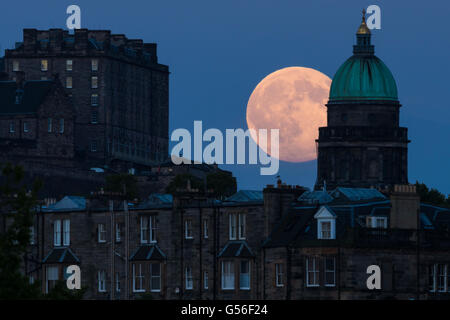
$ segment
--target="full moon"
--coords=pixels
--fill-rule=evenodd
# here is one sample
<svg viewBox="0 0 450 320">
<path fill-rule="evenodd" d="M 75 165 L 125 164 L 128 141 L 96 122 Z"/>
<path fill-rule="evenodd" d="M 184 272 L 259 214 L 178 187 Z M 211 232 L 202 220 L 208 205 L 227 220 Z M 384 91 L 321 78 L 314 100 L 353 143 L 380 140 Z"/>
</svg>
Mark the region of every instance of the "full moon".
<svg viewBox="0 0 450 320">
<path fill-rule="evenodd" d="M 328 97 L 331 83 L 331 79 L 324 74 L 314 69 L 302 67 L 287 67 L 274 72 L 265 77 L 256 87 L 249 98 L 246 115 L 248 129 L 268 129 L 268 140 L 267 147 L 262 149 L 270 155 L 270 129 L 279 129 L 279 159 L 290 162 L 304 162 L 316 159 L 315 140 L 318 136 L 318 128 L 327 124 L 325 103 L 326 104 Z M 252 133 L 252 137 L 257 143 L 257 138 Z"/>
</svg>

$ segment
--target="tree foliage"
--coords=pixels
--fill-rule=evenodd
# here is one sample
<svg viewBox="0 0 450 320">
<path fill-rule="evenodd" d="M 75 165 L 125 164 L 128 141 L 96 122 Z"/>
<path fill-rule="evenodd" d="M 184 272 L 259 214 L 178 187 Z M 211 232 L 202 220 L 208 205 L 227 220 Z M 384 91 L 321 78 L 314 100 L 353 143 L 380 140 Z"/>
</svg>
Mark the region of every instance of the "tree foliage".
<svg viewBox="0 0 450 320">
<path fill-rule="evenodd" d="M 40 297 L 39 283 L 30 284 L 28 277 L 21 272 L 21 266 L 23 262 L 23 258 L 27 253 L 28 246 L 30 241 L 30 229 L 33 224 L 33 217 L 37 203 L 36 194 L 40 187 L 40 183 L 37 180 L 29 190 L 21 183 L 25 173 L 21 167 L 8 164 L 1 166 L 0 203 L 0 213 L 3 225 L 0 231 L 0 299 L 36 299 Z"/>
<path fill-rule="evenodd" d="M 81 299 L 86 289 L 76 290 L 70 290 L 65 286 L 65 282 L 60 283 L 47 295 L 42 294 L 41 289 L 41 283 L 38 281 L 30 283 L 28 276 L 24 274 L 22 267 L 24 262 L 23 259 L 28 253 L 30 242 L 30 230 L 33 225 L 33 218 L 36 213 L 36 209 L 38 205 L 37 194 L 42 184 L 38 179 L 30 187 L 23 183 L 24 173 L 22 167 L 7 164 L 0 167 L 0 300 L 51 299 Z"/>
<path fill-rule="evenodd" d="M 237 188 L 236 178 L 230 174 L 226 172 L 220 171 L 216 171 L 218 172 L 211 173 L 207 175 L 207 188 L 213 190 L 214 195 L 220 198 L 228 197 L 235 193 Z"/>
<path fill-rule="evenodd" d="M 175 193 L 180 189 L 186 189 L 188 184 L 188 180 L 190 183 L 191 189 L 197 189 L 200 191 L 204 191 L 204 184 L 202 180 L 188 173 L 183 173 L 185 174 L 180 174 L 176 175 L 172 181 L 170 182 L 166 188 L 165 192 L 170 194 L 174 194 Z"/>
<path fill-rule="evenodd" d="M 44 296 L 44 299 L 51 300 L 81 300 L 83 297 L 87 289 L 86 287 L 82 287 L 81 289 L 73 290 L 67 288 L 66 281 L 62 280 L 56 282 L 55 286 L 51 289 L 49 293 Z"/>
<path fill-rule="evenodd" d="M 131 200 L 137 198 L 139 194 L 138 185 L 137 181 L 134 175 L 129 174 L 125 173 L 116 174 L 108 175 L 106 178 L 105 191 L 116 192 L 125 193 L 128 200 Z"/>
</svg>

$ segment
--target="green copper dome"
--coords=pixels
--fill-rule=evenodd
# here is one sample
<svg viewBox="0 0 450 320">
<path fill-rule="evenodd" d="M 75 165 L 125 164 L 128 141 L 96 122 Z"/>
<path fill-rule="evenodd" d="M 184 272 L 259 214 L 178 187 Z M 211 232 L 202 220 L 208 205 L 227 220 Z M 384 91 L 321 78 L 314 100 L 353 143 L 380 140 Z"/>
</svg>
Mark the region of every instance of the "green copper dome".
<svg viewBox="0 0 450 320">
<path fill-rule="evenodd" d="M 384 63 L 379 58 L 374 55 L 374 47 L 370 44 L 371 36 L 370 32 L 365 23 L 365 19 L 363 15 L 363 21 L 357 32 L 357 43 L 354 47 L 353 54 L 338 70 L 334 76 L 330 90 L 329 100 L 398 100 L 397 87 L 393 75 Z"/>
</svg>

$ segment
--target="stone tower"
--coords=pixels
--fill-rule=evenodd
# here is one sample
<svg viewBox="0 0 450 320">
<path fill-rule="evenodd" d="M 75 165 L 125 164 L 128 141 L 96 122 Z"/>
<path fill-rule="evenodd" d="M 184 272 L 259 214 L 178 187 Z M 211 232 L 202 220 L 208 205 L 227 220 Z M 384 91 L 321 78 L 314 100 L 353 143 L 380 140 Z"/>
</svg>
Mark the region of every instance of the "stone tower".
<svg viewBox="0 0 450 320">
<path fill-rule="evenodd" d="M 365 22 L 365 11 L 362 22 L 356 34 L 357 44 L 353 46 L 353 54 L 337 71 L 332 82 L 327 109 L 327 127 L 319 127 L 318 150 L 318 169 L 315 190 L 323 187 L 325 182 L 327 188 L 333 188 L 337 186 L 348 187 L 382 187 L 395 184 L 407 184 L 407 146 L 409 142 L 407 135 L 407 128 L 399 127 L 399 111 L 401 105 L 398 100 L 396 83 L 390 71 L 382 61 L 374 55 L 374 47 L 371 43 L 371 33 Z"/>
</svg>

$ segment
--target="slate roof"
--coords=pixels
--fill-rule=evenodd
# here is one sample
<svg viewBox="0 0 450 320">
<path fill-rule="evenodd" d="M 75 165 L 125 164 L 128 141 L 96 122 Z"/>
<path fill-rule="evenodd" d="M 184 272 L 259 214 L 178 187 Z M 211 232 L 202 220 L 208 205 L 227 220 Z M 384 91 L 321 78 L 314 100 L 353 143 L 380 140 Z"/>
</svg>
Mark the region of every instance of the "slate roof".
<svg viewBox="0 0 450 320">
<path fill-rule="evenodd" d="M 140 203 L 136 206 L 136 209 L 144 209 L 163 208 L 171 208 L 173 203 L 173 196 L 170 194 L 153 193 L 144 201 Z"/>
<path fill-rule="evenodd" d="M 371 200 L 372 199 L 386 199 L 386 197 L 376 189 L 362 188 L 350 188 L 338 187 L 329 193 L 334 199 L 339 198 L 343 196 L 349 201 Z"/>
<path fill-rule="evenodd" d="M 311 204 L 313 204 L 317 203 L 322 204 L 327 203 L 333 201 L 334 198 L 329 195 L 328 192 L 320 190 L 315 190 L 317 191 L 307 191 L 302 194 L 297 200 L 303 202 Z"/>
<path fill-rule="evenodd" d="M 285 217 L 281 222 L 281 223 L 276 226 L 273 231 L 265 241 L 263 244 L 264 247 L 281 247 L 289 245 L 298 237 L 301 233 L 306 234 L 310 231 L 311 227 L 309 223 L 313 220 L 314 215 L 317 211 L 319 207 L 304 207 L 296 210 L 296 212 L 292 212 Z"/>
<path fill-rule="evenodd" d="M 254 190 L 241 190 L 226 199 L 226 201 L 244 202 L 257 201 L 263 201 L 263 193 L 262 191 Z"/>
<path fill-rule="evenodd" d="M 80 261 L 76 255 L 72 252 L 70 248 L 66 247 L 62 247 L 60 248 L 53 248 L 47 256 L 43 259 L 42 263 L 52 264 L 55 263 L 79 263 Z"/>
<path fill-rule="evenodd" d="M 155 194 L 151 194 L 148 198 L 149 202 L 157 204 L 172 204 L 173 200 L 173 196 L 171 194 L 167 194 L 153 193 Z"/>
<path fill-rule="evenodd" d="M 19 104 L 16 104 L 16 95 L 17 85 L 15 81 L 0 81 L 0 99 L 1 103 L 0 110 L 0 114 L 31 114 L 36 113 L 38 108 L 42 103 L 45 98 L 50 91 L 54 82 L 45 80 L 41 80 L 39 81 L 28 81 L 24 82 L 23 94 L 22 99 Z"/>
<path fill-rule="evenodd" d="M 290 213 L 275 227 L 272 232 L 263 245 L 267 247 L 300 246 L 307 244 L 308 242 L 317 240 L 317 221 L 313 215 L 323 206 L 319 205 L 308 206 L 304 204 L 291 209 Z M 344 234 L 351 229 L 366 230 L 366 216 L 383 216 L 389 219 L 391 206 L 389 199 L 381 200 L 376 199 L 361 203 L 361 201 L 342 203 L 329 203 L 325 206 L 330 209 L 336 216 L 336 231 L 337 237 Z M 421 228 L 424 230 L 437 230 L 450 231 L 450 209 L 433 206 L 425 204 L 421 204 L 420 209 L 420 216 Z M 397 243 L 407 238 L 407 229 L 404 235 L 399 231 L 400 238 Z M 326 241 L 332 246 L 333 240 L 319 240 Z"/>
<path fill-rule="evenodd" d="M 219 251 L 218 257 L 229 258 L 240 257 L 245 258 L 249 258 L 254 257 L 254 255 L 249 247 L 245 241 L 239 240 L 241 241 L 229 241 L 220 252 Z"/>
<path fill-rule="evenodd" d="M 151 244 L 147 245 L 141 245 L 136 251 L 130 258 L 131 261 L 142 261 L 155 260 L 159 261 L 163 260 L 167 257 L 166 256 L 157 244 Z"/>
<path fill-rule="evenodd" d="M 84 197 L 76 196 L 66 196 L 54 204 L 47 207 L 48 208 L 43 208 L 43 211 L 81 211 L 86 209 L 86 200 Z"/>
</svg>

